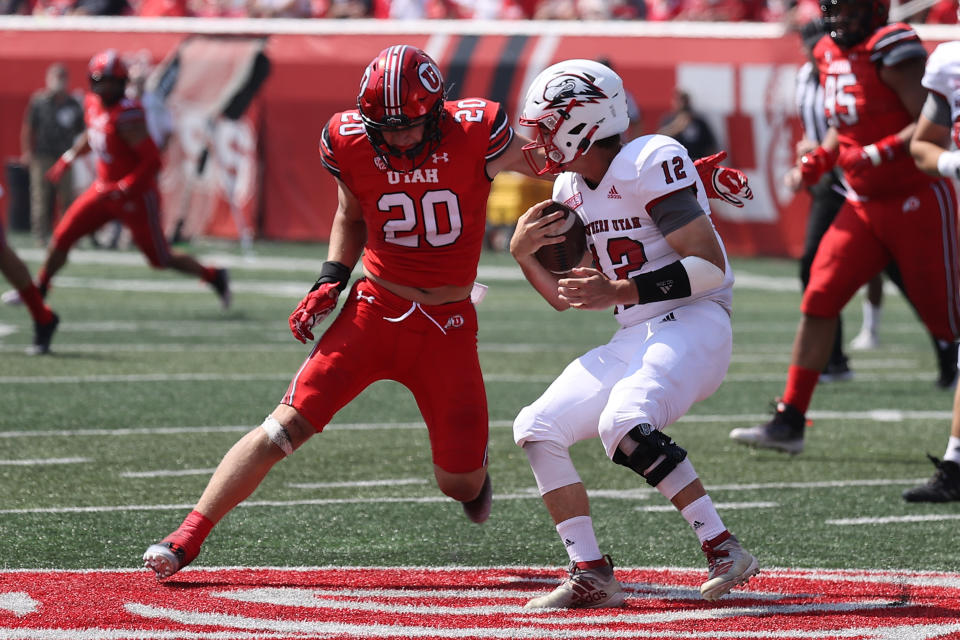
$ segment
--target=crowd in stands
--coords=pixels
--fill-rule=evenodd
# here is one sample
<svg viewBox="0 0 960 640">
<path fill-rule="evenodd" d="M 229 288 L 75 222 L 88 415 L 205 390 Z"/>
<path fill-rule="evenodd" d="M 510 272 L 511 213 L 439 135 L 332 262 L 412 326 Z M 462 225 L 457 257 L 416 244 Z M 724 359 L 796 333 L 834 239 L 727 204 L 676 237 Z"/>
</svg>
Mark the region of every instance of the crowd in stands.
<svg viewBox="0 0 960 640">
<path fill-rule="evenodd" d="M 819 0 L 0 0 L 0 14 L 67 15 L 113 15 L 223 17 L 446 19 L 488 19 L 511 20 L 536 19 L 572 20 L 635 20 L 662 21 L 666 20 L 775 22 L 784 21 L 802 24 L 819 14 Z M 957 23 L 957 0 L 941 0 L 908 19 L 913 22 Z"/>
</svg>

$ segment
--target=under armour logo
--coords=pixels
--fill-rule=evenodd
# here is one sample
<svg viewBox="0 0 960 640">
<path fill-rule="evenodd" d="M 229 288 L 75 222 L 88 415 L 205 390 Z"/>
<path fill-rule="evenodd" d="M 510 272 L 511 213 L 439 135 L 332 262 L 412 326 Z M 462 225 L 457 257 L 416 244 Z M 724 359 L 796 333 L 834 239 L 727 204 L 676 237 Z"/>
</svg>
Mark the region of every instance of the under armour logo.
<svg viewBox="0 0 960 640">
<path fill-rule="evenodd" d="M 444 163 L 449 162 L 448 153 L 444 152 L 442 153 L 432 153 L 432 160 L 434 164 L 438 163 L 442 160 Z"/>
<path fill-rule="evenodd" d="M 611 187 L 607 195 L 607 199 L 622 199 L 622 196 L 618 192 L 615 187 L 616 186 L 611 186 Z"/>
<path fill-rule="evenodd" d="M 371 295 L 364 295 L 362 292 L 358 291 L 356 300 L 363 300 L 369 303 L 373 303 L 375 300 L 375 296 Z"/>
<path fill-rule="evenodd" d="M 448 318 L 444 326 L 444 329 L 453 328 L 460 328 L 464 326 L 465 322 L 463 316 L 458 314 Z"/>
</svg>

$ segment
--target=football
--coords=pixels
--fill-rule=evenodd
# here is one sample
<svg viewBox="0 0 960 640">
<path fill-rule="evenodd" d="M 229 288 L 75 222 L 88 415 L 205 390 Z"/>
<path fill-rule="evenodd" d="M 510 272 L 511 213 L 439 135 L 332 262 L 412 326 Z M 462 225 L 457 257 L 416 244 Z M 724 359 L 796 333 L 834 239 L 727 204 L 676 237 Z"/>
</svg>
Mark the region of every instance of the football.
<svg viewBox="0 0 960 640">
<path fill-rule="evenodd" d="M 564 240 L 559 243 L 543 246 L 535 252 L 535 257 L 546 269 L 555 274 L 565 274 L 580 263 L 587 246 L 586 234 L 584 224 L 575 210 L 560 202 L 553 202 L 544 209 L 541 215 L 544 216 L 557 211 L 564 211 L 565 217 L 551 225 L 551 237 L 564 235 Z"/>
</svg>

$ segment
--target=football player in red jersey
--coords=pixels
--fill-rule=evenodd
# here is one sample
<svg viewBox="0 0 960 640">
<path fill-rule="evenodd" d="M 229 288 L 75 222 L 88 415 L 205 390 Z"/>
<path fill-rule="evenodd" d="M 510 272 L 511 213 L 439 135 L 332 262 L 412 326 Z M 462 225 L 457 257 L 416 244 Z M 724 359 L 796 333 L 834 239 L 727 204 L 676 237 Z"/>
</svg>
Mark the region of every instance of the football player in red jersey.
<svg viewBox="0 0 960 640">
<path fill-rule="evenodd" d="M 115 50 L 107 50 L 94 56 L 89 63 L 90 90 L 85 97 L 84 114 L 87 130 L 47 173 L 50 182 L 58 182 L 66 168 L 80 155 L 92 149 L 97 156 L 96 178 L 89 188 L 73 202 L 55 228 L 45 262 L 38 274 L 37 285 L 45 297 L 56 273 L 65 265 L 69 251 L 80 238 L 93 232 L 111 220 L 119 220 L 130 229 L 133 240 L 154 268 L 169 268 L 199 277 L 213 288 L 225 308 L 229 305 L 230 294 L 226 270 L 203 266 L 194 257 L 170 248 L 162 231 L 157 177 L 161 164 L 159 153 L 147 130 L 144 110 L 139 101 L 123 98 L 128 76 L 126 67 Z"/>
<path fill-rule="evenodd" d="M 900 267 L 907 296 L 931 334 L 939 340 L 954 341 L 960 334 L 960 302 L 957 290 L 960 273 L 956 245 L 956 199 L 953 185 L 945 178 L 927 175 L 915 167 L 907 148 L 927 93 L 921 84 L 927 52 L 911 27 L 902 23 L 887 24 L 887 0 L 821 0 L 821 8 L 827 33 L 815 45 L 814 54 L 825 93 L 825 110 L 831 127 L 820 146 L 801 159 L 805 181 L 812 184 L 836 163 L 849 187 L 847 200 L 823 238 L 815 256 L 808 286 L 802 299 L 802 318 L 795 340 L 785 388 L 772 420 L 755 427 L 733 429 L 729 437 L 744 444 L 799 454 L 804 448 L 805 416 L 823 366 L 827 362 L 839 312 L 857 290 L 893 259 Z"/>
<path fill-rule="evenodd" d="M 362 277 L 350 287 L 344 306 L 295 375 L 280 403 L 260 426 L 250 431 L 226 453 L 195 507 L 176 531 L 145 551 L 143 564 L 165 578 L 194 560 L 212 526 L 255 489 L 273 466 L 323 429 L 335 413 L 375 380 L 393 379 L 408 387 L 414 394 L 429 433 L 435 478 L 442 493 L 461 503 L 470 521 L 484 523 L 490 512 L 492 489 L 487 470 L 488 414 L 477 350 L 477 318 L 472 295 L 485 229 L 486 203 L 493 177 L 504 168 L 531 174 L 501 104 L 478 97 L 446 101 L 442 77 L 436 63 L 422 50 L 402 45 L 389 47 L 376 56 L 363 74 L 356 107 L 333 115 L 324 128 L 320 145 L 321 162 L 338 183 L 338 205 L 332 225 L 328 255 L 315 284 L 289 318 L 290 329 L 300 342 L 312 341 L 315 325 L 332 312 L 362 254 Z"/>
</svg>

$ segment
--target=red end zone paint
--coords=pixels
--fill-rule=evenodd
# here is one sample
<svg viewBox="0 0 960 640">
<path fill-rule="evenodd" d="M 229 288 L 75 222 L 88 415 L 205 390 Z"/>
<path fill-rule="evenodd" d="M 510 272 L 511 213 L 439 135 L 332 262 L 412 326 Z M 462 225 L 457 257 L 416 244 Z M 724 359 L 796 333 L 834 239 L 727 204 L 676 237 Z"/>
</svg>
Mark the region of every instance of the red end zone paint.
<svg viewBox="0 0 960 640">
<path fill-rule="evenodd" d="M 527 611 L 522 608 L 527 599 L 554 587 L 562 574 L 556 570 L 511 568 L 474 569 L 353 568 L 341 569 L 188 569 L 161 583 L 145 571 L 0 571 L 0 638 L 29 640 L 210 639 L 222 640 L 332 638 L 432 639 L 463 638 L 791 638 L 846 638 L 895 640 L 960 639 L 960 573 L 824 570 L 763 570 L 748 586 L 712 604 L 699 599 L 698 587 L 706 572 L 692 569 L 617 569 L 617 576 L 629 594 L 626 608 L 571 611 Z"/>
</svg>

